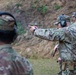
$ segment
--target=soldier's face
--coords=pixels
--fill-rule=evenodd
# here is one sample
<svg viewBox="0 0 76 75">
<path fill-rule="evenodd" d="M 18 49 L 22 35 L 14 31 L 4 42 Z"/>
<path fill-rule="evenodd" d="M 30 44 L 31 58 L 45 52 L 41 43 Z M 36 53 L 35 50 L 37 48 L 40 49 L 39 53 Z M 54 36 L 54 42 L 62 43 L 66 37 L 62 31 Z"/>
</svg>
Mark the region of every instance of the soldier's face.
<svg viewBox="0 0 76 75">
<path fill-rule="evenodd" d="M 67 26 L 71 25 L 70 24 L 70 22 L 67 22 Z"/>
<path fill-rule="evenodd" d="M 60 24 L 60 22 L 57 26 L 58 30 L 60 28 L 62 28 Z"/>
<path fill-rule="evenodd" d="M 76 19 L 73 15 L 73 20 L 75 23 Z"/>
</svg>

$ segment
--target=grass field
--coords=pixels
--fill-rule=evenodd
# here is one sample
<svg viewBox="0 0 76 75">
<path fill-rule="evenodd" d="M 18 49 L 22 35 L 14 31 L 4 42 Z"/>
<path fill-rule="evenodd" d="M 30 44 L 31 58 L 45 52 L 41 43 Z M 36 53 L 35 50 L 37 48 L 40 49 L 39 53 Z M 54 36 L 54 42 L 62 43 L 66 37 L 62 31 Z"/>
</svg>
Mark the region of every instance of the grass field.
<svg viewBox="0 0 76 75">
<path fill-rule="evenodd" d="M 59 70 L 59 65 L 56 61 L 55 59 L 29 59 L 29 60 L 32 64 L 33 65 L 34 75 L 57 75 L 57 74 Z"/>
</svg>

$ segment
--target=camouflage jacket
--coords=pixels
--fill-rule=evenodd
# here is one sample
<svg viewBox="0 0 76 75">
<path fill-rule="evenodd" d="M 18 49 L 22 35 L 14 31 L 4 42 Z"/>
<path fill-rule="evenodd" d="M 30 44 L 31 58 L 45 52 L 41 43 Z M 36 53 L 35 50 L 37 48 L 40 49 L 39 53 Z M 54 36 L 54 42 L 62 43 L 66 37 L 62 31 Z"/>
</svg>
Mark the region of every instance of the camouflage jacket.
<svg viewBox="0 0 76 75">
<path fill-rule="evenodd" d="M 68 60 L 73 61 L 71 60 L 76 60 L 76 23 L 73 23 L 73 24 L 67 27 L 62 28 L 58 29 L 53 28 L 47 29 L 37 29 L 34 31 L 34 35 L 38 37 L 46 40 L 55 41 L 59 41 L 59 51 L 61 59 L 65 61 Z"/>
<path fill-rule="evenodd" d="M 18 55 L 16 51 L 12 49 L 11 45 L 4 45 L 0 46 L 0 75 L 33 75 L 33 72 L 31 64 L 27 61 L 27 58 L 26 60 L 23 56 L 22 58 L 19 54 Z"/>
</svg>

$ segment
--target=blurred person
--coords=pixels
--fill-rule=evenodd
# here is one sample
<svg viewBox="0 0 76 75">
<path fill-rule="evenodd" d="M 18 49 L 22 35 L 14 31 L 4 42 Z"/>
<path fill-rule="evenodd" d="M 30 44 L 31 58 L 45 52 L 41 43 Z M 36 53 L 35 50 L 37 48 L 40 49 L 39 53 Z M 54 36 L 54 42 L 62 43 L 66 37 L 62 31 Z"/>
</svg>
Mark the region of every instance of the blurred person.
<svg viewBox="0 0 76 75">
<path fill-rule="evenodd" d="M 21 56 L 13 49 L 11 44 L 14 42 L 17 37 L 17 27 L 16 20 L 13 15 L 7 12 L 0 12 L 0 75 L 33 75 L 32 65 L 31 65 L 27 59 Z"/>
<path fill-rule="evenodd" d="M 72 14 L 72 18 L 74 23 L 76 22 L 76 12 L 73 12 Z"/>
</svg>

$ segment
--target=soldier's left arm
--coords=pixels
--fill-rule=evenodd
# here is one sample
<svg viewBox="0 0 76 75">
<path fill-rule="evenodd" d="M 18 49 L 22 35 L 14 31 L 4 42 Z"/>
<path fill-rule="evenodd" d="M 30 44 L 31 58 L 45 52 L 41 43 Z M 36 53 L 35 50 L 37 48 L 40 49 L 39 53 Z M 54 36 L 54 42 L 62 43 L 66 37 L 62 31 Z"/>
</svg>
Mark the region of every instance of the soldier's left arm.
<svg viewBox="0 0 76 75">
<path fill-rule="evenodd" d="M 68 27 L 64 27 L 66 28 L 54 29 L 53 28 L 47 29 L 37 29 L 34 31 L 34 35 L 38 37 L 46 40 L 55 41 L 59 41 L 66 40 L 67 36 L 70 35 L 68 28 L 69 29 Z"/>
</svg>

